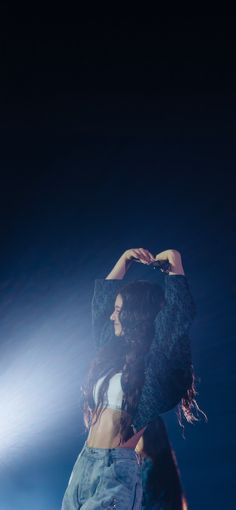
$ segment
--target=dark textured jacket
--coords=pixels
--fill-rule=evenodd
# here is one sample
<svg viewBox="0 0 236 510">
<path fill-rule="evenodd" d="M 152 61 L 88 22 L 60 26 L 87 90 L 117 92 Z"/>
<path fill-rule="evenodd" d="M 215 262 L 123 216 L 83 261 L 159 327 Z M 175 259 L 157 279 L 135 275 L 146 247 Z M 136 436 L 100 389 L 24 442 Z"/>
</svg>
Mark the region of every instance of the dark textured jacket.
<svg viewBox="0 0 236 510">
<path fill-rule="evenodd" d="M 133 431 L 138 431 L 150 422 L 154 420 L 158 415 L 171 409 L 177 405 L 191 384 L 192 380 L 192 369 L 189 330 L 196 313 L 195 304 L 189 286 L 186 275 L 173 275 L 163 274 L 165 281 L 165 303 L 163 307 L 158 313 L 155 320 L 155 333 L 149 350 L 145 358 L 145 379 L 138 405 L 132 420 Z M 114 326 L 110 318 L 114 308 L 115 298 L 121 288 L 126 282 L 122 280 L 116 280 L 96 279 L 92 304 L 92 318 L 93 334 L 97 349 L 114 334 Z"/>
</svg>

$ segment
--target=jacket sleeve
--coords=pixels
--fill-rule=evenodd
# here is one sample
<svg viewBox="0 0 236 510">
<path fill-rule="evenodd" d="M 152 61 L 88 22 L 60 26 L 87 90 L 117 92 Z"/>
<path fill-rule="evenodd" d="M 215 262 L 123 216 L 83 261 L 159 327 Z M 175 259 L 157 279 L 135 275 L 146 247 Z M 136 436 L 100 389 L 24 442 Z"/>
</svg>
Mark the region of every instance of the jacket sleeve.
<svg viewBox="0 0 236 510">
<path fill-rule="evenodd" d="M 97 350 L 107 341 L 114 332 L 114 326 L 110 320 L 110 316 L 114 309 L 114 304 L 116 296 L 119 292 L 119 289 L 124 285 L 124 281 L 120 280 L 96 279 L 95 281 L 93 298 L 92 299 L 92 330 L 93 338 Z"/>
<path fill-rule="evenodd" d="M 133 418 L 133 427 L 138 430 L 146 424 L 156 418 L 158 414 L 165 412 L 171 409 L 180 402 L 186 391 L 191 386 L 192 380 L 192 371 L 191 352 L 189 334 L 190 327 L 196 314 L 195 304 L 191 294 L 186 275 L 171 275 L 165 274 L 165 304 L 158 314 L 155 320 L 155 334 L 145 361 L 145 380 L 141 393 L 139 403 Z"/>
</svg>

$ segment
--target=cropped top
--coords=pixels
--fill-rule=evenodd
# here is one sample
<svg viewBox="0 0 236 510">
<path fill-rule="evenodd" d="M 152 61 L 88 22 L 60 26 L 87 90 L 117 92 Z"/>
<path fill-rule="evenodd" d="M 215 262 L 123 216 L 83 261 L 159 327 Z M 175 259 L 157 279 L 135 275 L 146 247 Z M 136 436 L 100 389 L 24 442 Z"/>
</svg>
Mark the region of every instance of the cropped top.
<svg viewBox="0 0 236 510">
<path fill-rule="evenodd" d="M 107 392 L 107 398 L 108 399 L 104 398 L 104 404 L 109 408 L 111 408 L 117 410 L 121 410 L 122 404 L 123 395 L 123 391 L 121 385 L 121 378 L 122 372 L 120 372 L 113 375 L 110 380 Z M 98 393 L 101 385 L 106 376 L 106 375 L 102 377 L 101 377 L 94 386 L 93 393 L 93 397 L 96 405 L 97 405 L 98 399 Z"/>
</svg>

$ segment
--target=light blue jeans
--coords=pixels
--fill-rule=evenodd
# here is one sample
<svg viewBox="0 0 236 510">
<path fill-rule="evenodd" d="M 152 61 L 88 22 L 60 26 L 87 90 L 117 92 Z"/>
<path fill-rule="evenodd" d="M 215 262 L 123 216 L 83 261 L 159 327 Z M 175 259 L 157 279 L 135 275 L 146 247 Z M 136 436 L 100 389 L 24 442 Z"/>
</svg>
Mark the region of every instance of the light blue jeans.
<svg viewBox="0 0 236 510">
<path fill-rule="evenodd" d="M 142 462 L 141 456 L 131 448 L 98 448 L 88 447 L 86 441 L 75 463 L 63 498 L 61 510 L 99 510 L 103 509 L 126 510 L 141 510 L 142 502 L 142 480 L 141 476 Z"/>
</svg>

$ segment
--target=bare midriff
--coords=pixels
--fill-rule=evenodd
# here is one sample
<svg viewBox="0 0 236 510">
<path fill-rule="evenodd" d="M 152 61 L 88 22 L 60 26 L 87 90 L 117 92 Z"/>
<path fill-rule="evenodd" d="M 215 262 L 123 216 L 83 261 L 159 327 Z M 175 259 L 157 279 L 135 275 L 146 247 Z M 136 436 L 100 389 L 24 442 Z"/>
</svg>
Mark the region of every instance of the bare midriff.
<svg viewBox="0 0 236 510">
<path fill-rule="evenodd" d="M 121 415 L 126 413 L 124 411 L 111 409 L 112 408 L 105 408 L 101 413 L 95 424 L 95 415 L 93 417 L 89 432 L 88 437 L 86 442 L 88 447 L 101 448 L 115 448 L 119 447 L 128 448 L 136 448 L 146 427 L 144 427 L 132 436 L 129 440 L 124 443 L 121 442 L 121 437 L 119 431 Z"/>
</svg>

